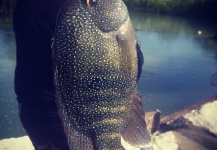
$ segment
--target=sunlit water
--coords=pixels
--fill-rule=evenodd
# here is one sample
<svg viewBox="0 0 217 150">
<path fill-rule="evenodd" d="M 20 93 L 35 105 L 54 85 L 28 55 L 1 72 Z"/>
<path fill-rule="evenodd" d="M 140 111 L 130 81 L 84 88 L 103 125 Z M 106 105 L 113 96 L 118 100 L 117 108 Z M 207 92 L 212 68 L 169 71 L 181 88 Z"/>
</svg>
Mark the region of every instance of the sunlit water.
<svg viewBox="0 0 217 150">
<path fill-rule="evenodd" d="M 137 29 L 136 33 L 144 56 L 144 60 L 143 73 L 138 84 L 138 89 L 143 96 L 144 110 L 149 111 L 156 109 L 156 108 L 162 111 L 163 115 L 167 115 L 178 110 L 198 102 L 216 95 L 217 93 L 217 87 L 214 87 L 211 83 L 211 76 L 217 72 L 217 42 L 210 38 L 208 38 L 217 34 L 217 28 L 212 24 L 193 20 L 185 20 L 187 19 L 168 16 L 144 15 L 131 13 L 132 17 L 132 21 L 135 29 Z"/>
<path fill-rule="evenodd" d="M 131 12 L 131 18 L 142 50 L 144 55 L 144 61 L 143 72 L 138 84 L 139 92 L 143 95 L 144 111 L 150 111 L 156 109 L 156 108 L 162 111 L 163 115 L 166 115 L 185 107 L 213 96 L 217 94 L 217 87 L 211 85 L 210 77 L 217 72 L 217 42 L 207 37 L 217 34 L 217 32 L 214 26 L 193 20 L 188 20 L 175 17 L 152 15 L 147 15 Z M 16 97 L 14 93 L 14 88 L 13 83 L 15 63 L 15 44 L 13 31 L 11 26 L 1 24 L 0 27 L 0 139 L 4 138 L 21 136 L 25 134 L 18 117 Z M 198 31 L 202 31 L 202 35 L 198 35 Z"/>
</svg>

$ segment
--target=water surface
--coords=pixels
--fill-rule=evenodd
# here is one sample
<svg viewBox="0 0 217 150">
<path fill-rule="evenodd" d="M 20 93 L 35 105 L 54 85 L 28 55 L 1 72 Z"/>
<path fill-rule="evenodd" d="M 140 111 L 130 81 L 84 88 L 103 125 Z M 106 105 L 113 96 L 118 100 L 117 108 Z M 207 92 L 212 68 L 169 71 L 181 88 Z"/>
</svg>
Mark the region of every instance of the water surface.
<svg viewBox="0 0 217 150">
<path fill-rule="evenodd" d="M 14 86 L 13 82 L 14 80 L 15 58 L 15 43 L 14 34 L 12 30 L 12 25 L 9 23 L 1 22 L 0 25 L 0 139 L 12 137 L 15 137 L 24 135 L 25 133 L 19 120 L 18 115 L 18 111 L 16 97 L 14 91 Z"/>
<path fill-rule="evenodd" d="M 206 38 L 217 34 L 217 32 L 214 24 L 195 20 L 188 20 L 184 18 L 170 17 L 172 16 L 153 15 L 130 12 L 136 33 L 144 55 L 144 61 L 143 72 L 139 81 L 138 86 L 139 92 L 143 95 L 144 111 L 150 111 L 156 108 L 162 111 L 163 114 L 166 115 L 197 102 L 204 100 L 217 94 L 216 89 L 217 87 L 211 85 L 210 77 L 217 72 L 217 43 L 216 41 Z M 23 129 L 19 120 L 18 115 L 16 97 L 14 93 L 14 88 L 13 84 L 15 63 L 15 45 L 14 36 L 11 25 L 1 23 L 0 26 L 0 94 L 0 139 L 5 138 L 22 136 L 26 134 Z M 202 31 L 202 35 L 198 35 L 198 31 Z"/>
<path fill-rule="evenodd" d="M 159 15 L 142 14 L 132 12 L 131 16 L 134 27 L 136 30 L 137 37 L 144 55 L 144 61 L 143 72 L 138 84 L 138 89 L 143 96 L 144 110 L 149 111 L 156 109 L 156 108 L 162 111 L 163 115 L 167 115 L 178 110 L 198 102 L 216 95 L 217 93 L 217 87 L 214 87 L 211 83 L 211 76 L 217 72 L 217 42 L 209 38 L 217 34 L 217 30 L 214 24 L 207 22 L 190 19 Z"/>
</svg>

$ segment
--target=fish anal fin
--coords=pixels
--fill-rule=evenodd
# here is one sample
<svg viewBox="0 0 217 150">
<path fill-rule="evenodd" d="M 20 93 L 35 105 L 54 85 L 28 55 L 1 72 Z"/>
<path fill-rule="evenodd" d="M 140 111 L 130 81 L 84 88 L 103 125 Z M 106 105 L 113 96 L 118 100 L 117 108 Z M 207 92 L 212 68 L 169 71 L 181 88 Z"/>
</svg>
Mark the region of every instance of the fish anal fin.
<svg viewBox="0 0 217 150">
<path fill-rule="evenodd" d="M 88 136 L 88 134 L 83 133 L 76 128 L 71 122 L 67 114 L 67 112 L 64 108 L 60 106 L 62 111 L 59 112 L 60 116 L 61 116 L 64 128 L 65 133 L 67 137 L 68 145 L 70 149 L 71 150 L 94 150 L 94 148 L 92 140 L 90 136 Z"/>
<path fill-rule="evenodd" d="M 68 134 L 69 134 L 68 139 L 68 144 L 70 148 L 70 150 L 94 150 L 92 141 L 89 137 L 78 131 L 74 128 L 71 128 Z"/>
<path fill-rule="evenodd" d="M 152 150 L 151 139 L 149 131 L 147 129 L 146 123 L 144 119 L 144 113 L 142 108 L 141 95 L 136 91 L 135 90 L 134 94 L 131 107 L 131 114 L 132 116 L 130 120 L 129 124 L 127 128 L 122 134 L 123 140 L 133 147 L 135 147 L 146 150 Z"/>
</svg>

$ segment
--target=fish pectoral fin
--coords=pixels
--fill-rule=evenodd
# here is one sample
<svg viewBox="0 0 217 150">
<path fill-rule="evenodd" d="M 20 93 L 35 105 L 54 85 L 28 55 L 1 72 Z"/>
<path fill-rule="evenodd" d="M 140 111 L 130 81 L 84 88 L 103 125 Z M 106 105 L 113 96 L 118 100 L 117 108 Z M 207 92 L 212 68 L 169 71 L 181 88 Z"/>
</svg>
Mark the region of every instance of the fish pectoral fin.
<svg viewBox="0 0 217 150">
<path fill-rule="evenodd" d="M 136 148 L 144 150 L 150 150 L 154 149 L 152 147 L 150 134 L 148 130 L 147 129 L 146 123 L 144 119 L 144 114 L 142 106 L 141 97 L 138 93 L 139 92 L 135 91 L 132 102 L 131 112 L 132 116 L 130 120 L 130 123 L 126 130 L 122 133 L 122 137 L 123 137 L 122 141 L 125 141 L 121 143 L 123 144 L 125 142 L 128 144 L 126 145 L 130 145 Z M 125 147 L 125 143 L 124 145 L 123 145 L 125 148 L 127 150 L 130 148 Z"/>
</svg>

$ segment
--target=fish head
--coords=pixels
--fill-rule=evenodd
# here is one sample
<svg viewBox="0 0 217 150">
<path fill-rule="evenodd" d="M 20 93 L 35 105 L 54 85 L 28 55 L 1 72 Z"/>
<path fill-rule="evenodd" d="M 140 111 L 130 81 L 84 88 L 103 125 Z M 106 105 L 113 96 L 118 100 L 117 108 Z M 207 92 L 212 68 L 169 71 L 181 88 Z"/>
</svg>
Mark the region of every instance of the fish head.
<svg viewBox="0 0 217 150">
<path fill-rule="evenodd" d="M 119 29 L 119 28 L 123 23 L 127 21 L 129 17 L 127 8 L 123 1 L 121 0 L 72 0 L 70 1 L 74 1 L 75 5 L 79 5 L 74 7 L 80 8 L 80 10 L 83 10 L 90 15 L 96 27 L 104 32 L 108 32 L 113 31 Z M 80 1 L 80 3 L 77 2 Z"/>
<path fill-rule="evenodd" d="M 101 30 L 105 32 L 116 30 L 128 19 L 128 12 L 126 7 L 122 0 L 94 0 L 98 2 L 97 3 L 96 6 L 91 9 L 94 9 L 93 18 L 95 25 Z M 90 1 L 94 1 L 92 0 L 87 0 Z"/>
</svg>

